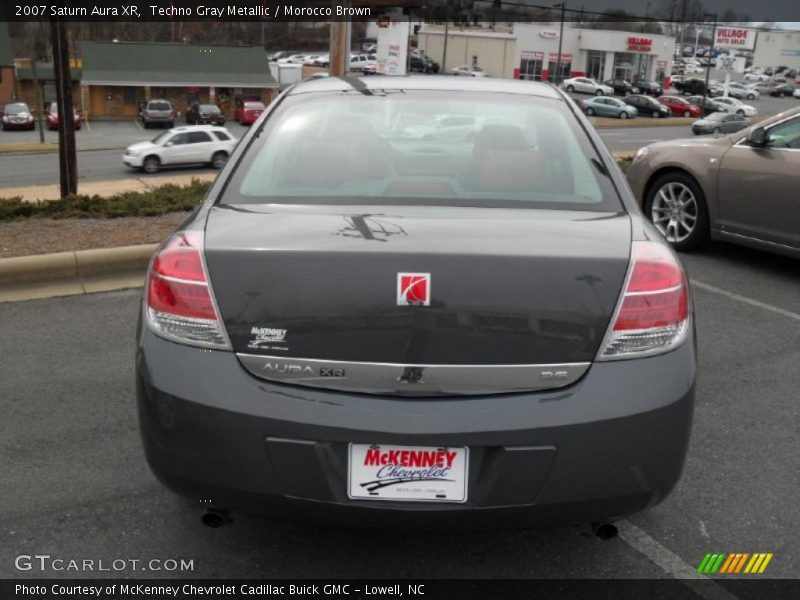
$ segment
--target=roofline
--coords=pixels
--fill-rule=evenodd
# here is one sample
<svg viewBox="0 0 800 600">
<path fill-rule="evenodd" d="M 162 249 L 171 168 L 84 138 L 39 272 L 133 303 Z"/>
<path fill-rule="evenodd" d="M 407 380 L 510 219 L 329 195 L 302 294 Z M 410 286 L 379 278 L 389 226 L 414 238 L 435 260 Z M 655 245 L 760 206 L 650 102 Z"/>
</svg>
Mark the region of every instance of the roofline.
<svg viewBox="0 0 800 600">
<path fill-rule="evenodd" d="M 125 45 L 146 46 L 144 45 L 161 46 L 171 46 L 188 47 L 192 46 L 203 47 L 238 48 L 248 49 L 252 48 L 259 49 L 262 47 L 255 45 L 239 45 L 208 43 L 185 43 L 163 42 L 148 42 L 126 41 L 106 41 L 80 40 L 78 44 L 116 45 L 115 46 Z"/>
<path fill-rule="evenodd" d="M 79 82 L 83 85 L 105 85 L 109 86 L 154 87 L 216 87 L 214 88 L 227 87 L 260 88 L 276 88 L 280 85 L 277 83 L 244 83 L 238 82 L 230 83 L 189 81 L 185 82 L 123 81 L 99 80 L 88 80 L 84 78 Z"/>
</svg>

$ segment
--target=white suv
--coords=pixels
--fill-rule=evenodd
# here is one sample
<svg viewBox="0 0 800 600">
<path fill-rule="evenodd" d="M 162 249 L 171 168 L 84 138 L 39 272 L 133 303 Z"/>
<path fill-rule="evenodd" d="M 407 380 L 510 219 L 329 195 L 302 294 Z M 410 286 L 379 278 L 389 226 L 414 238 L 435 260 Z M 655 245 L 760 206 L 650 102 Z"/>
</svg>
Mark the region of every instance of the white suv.
<svg viewBox="0 0 800 600">
<path fill-rule="evenodd" d="M 171 128 L 148 142 L 140 142 L 127 147 L 123 156 L 123 162 L 130 167 L 143 169 L 146 173 L 155 173 L 163 166 L 193 164 L 209 164 L 219 169 L 225 165 L 236 144 L 237 140 L 227 128 L 204 125 Z"/>
</svg>

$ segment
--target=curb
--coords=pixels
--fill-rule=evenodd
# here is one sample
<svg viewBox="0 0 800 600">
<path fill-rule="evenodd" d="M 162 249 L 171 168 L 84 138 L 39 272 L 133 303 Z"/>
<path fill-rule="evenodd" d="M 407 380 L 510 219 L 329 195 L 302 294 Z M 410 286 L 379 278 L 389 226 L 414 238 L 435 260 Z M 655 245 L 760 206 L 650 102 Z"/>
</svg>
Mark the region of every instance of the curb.
<svg viewBox="0 0 800 600">
<path fill-rule="evenodd" d="M 5 148 L 0 144 L 0 155 L 32 155 L 54 153 L 58 153 L 58 144 L 50 145 L 53 143 L 45 143 L 42 148 L 23 148 L 25 149 Z M 76 147 L 76 152 L 110 151 L 119 150 L 124 150 L 126 146 L 114 146 L 112 147 Z"/>
<path fill-rule="evenodd" d="M 147 265 L 158 244 L 148 244 L 115 248 L 84 250 L 0 259 L 0 302 L 6 302 L 58 296 L 82 294 L 141 286 Z"/>
</svg>

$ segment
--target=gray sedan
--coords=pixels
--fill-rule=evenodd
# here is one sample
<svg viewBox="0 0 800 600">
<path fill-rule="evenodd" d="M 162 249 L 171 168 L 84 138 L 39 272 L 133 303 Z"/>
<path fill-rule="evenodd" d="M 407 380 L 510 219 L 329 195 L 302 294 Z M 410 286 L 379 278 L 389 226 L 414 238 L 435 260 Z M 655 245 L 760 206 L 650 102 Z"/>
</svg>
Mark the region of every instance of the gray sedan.
<svg viewBox="0 0 800 600">
<path fill-rule="evenodd" d="M 192 499 L 212 499 L 215 506 L 203 522 L 219 526 L 231 509 L 363 525 L 444 527 L 603 524 L 597 535 L 613 535 L 613 520 L 663 502 L 681 476 L 691 428 L 696 367 L 693 313 L 688 278 L 675 254 L 641 214 L 619 169 L 597 133 L 564 92 L 548 84 L 485 78 L 415 76 L 310 79 L 290 87 L 246 135 L 196 211 L 157 249 L 149 268 L 138 328 L 136 374 L 139 419 L 146 458 L 161 482 Z M 420 141 L 403 136 L 392 113 L 427 123 L 438 116 L 485 115 L 508 119 L 482 123 L 474 136 Z"/>
<path fill-rule="evenodd" d="M 750 119 L 742 115 L 736 114 L 730 114 L 719 112 L 715 112 L 702 119 L 697 120 L 692 125 L 692 130 L 695 135 L 729 133 L 734 133 L 748 127 L 751 123 Z"/>
<path fill-rule="evenodd" d="M 637 117 L 638 112 L 636 108 L 627 104 L 623 101 L 612 97 L 602 96 L 580 101 L 579 104 L 587 116 L 594 116 L 613 117 L 624 119 Z"/>
</svg>

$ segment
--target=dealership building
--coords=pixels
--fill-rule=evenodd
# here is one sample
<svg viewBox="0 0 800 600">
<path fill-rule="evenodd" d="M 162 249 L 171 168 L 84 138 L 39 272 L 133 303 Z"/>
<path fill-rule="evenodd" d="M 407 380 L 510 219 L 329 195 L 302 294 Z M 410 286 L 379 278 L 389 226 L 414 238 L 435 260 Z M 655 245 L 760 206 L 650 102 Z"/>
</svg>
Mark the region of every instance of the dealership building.
<svg viewBox="0 0 800 600">
<path fill-rule="evenodd" d="M 800 70 L 800 31 L 758 31 L 756 40 L 754 56 L 754 65 L 765 67 L 783 65 Z"/>
<path fill-rule="evenodd" d="M 639 78 L 660 80 L 669 75 L 675 44 L 674 37 L 632 31 L 588 29 L 565 23 L 562 34 L 558 23 L 514 23 L 505 28 L 500 26 L 450 27 L 447 33 L 447 48 L 445 53 L 444 26 L 424 24 L 418 36 L 418 45 L 431 58 L 441 63 L 445 72 L 456 66 L 467 64 L 479 65 L 491 77 L 516 78 L 547 82 L 560 69 L 564 77 L 585 76 L 601 80 L 620 78 L 630 80 Z M 562 50 L 559 56 L 559 41 Z"/>
</svg>

